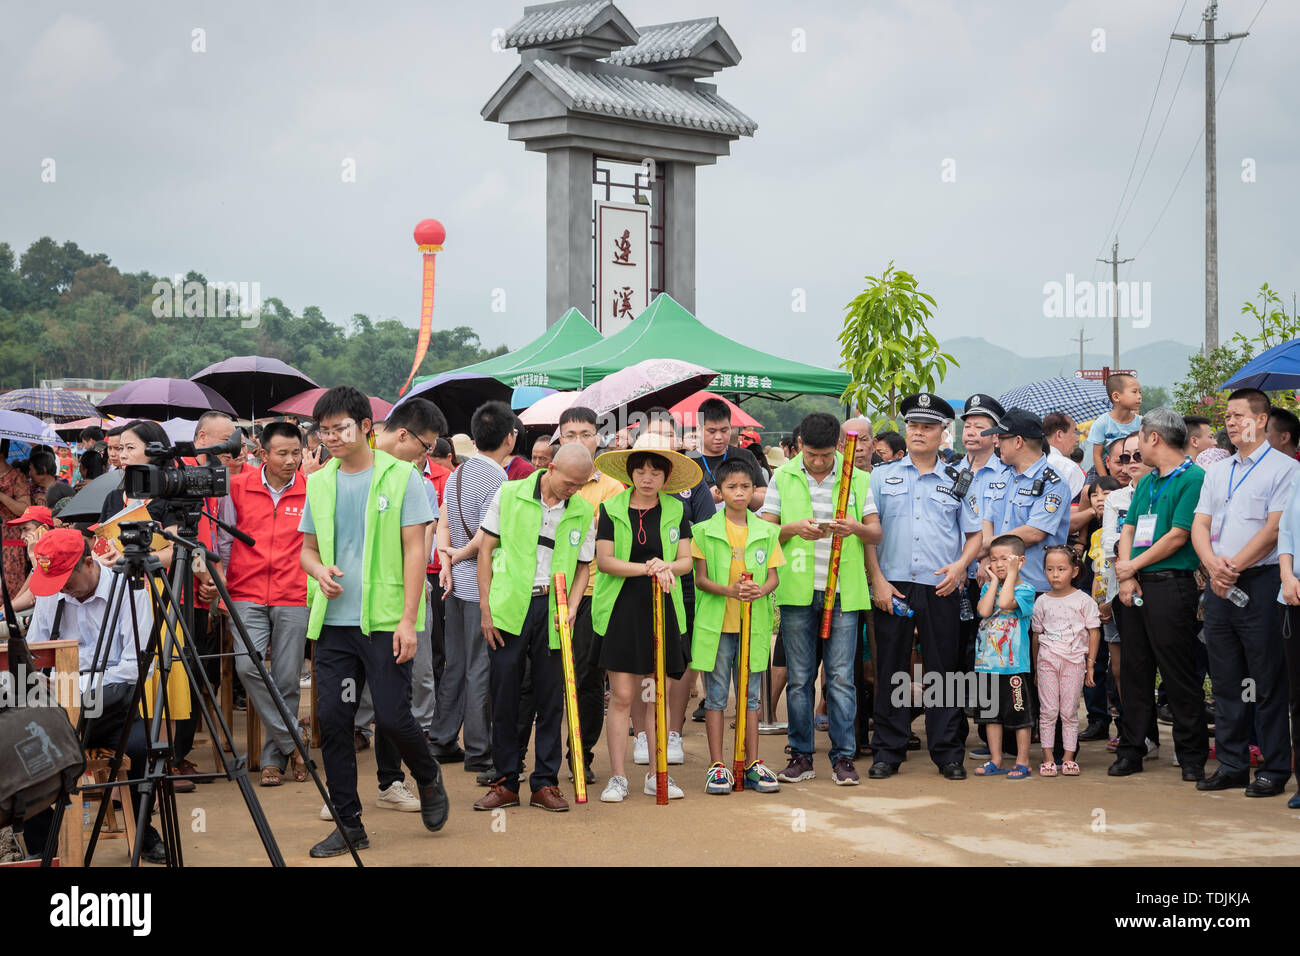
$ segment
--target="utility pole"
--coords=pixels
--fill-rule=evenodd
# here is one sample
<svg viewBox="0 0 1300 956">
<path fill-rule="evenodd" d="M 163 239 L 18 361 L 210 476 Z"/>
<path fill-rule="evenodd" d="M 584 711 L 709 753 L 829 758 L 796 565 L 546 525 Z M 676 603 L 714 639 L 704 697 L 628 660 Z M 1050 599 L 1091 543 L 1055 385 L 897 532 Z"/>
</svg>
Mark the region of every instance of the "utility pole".
<svg viewBox="0 0 1300 956">
<path fill-rule="evenodd" d="M 1093 341 L 1092 337 L 1084 338 L 1084 329 L 1081 328 L 1078 335 L 1077 340 L 1079 344 L 1079 362 L 1078 369 L 1083 371 L 1084 365 L 1084 343 Z M 1070 341 L 1076 340 L 1073 336 Z"/>
<path fill-rule="evenodd" d="M 1198 39 L 1193 35 L 1173 33 L 1170 38 L 1205 47 L 1205 208 L 1206 212 L 1205 245 L 1205 355 L 1219 345 L 1217 270 L 1217 200 L 1215 86 L 1215 46 L 1246 37 L 1249 33 L 1229 33 L 1224 36 L 1215 36 L 1215 24 L 1217 16 L 1217 0 L 1209 0 L 1203 15 L 1206 29 L 1204 38 Z"/>
<path fill-rule="evenodd" d="M 1113 338 L 1113 359 L 1111 368 L 1116 369 L 1120 368 L 1119 351 L 1119 305 L 1118 264 L 1134 261 L 1132 258 L 1118 259 L 1118 241 L 1117 236 L 1112 245 L 1112 255 L 1110 259 L 1098 259 L 1097 261 L 1112 265 L 1113 274 L 1112 285 L 1112 300 L 1114 311 Z"/>
</svg>

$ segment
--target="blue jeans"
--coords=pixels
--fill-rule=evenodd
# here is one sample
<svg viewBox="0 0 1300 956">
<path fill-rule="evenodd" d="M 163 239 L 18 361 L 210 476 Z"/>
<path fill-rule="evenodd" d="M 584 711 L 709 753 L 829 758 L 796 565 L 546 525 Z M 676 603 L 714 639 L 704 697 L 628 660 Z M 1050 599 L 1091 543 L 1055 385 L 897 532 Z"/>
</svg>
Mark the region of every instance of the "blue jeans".
<svg viewBox="0 0 1300 956">
<path fill-rule="evenodd" d="M 731 689 L 735 686 L 739 705 L 740 694 L 738 661 L 739 649 L 739 634 L 725 632 L 720 634 L 714 670 L 704 674 L 705 701 L 704 706 L 706 710 L 725 711 Z M 746 709 L 752 711 L 758 710 L 761 672 L 750 670 L 746 690 Z"/>
<path fill-rule="evenodd" d="M 816 643 L 822 640 L 819 635 L 825 592 L 815 591 L 809 607 L 786 605 L 781 606 L 781 629 L 787 667 L 787 688 L 788 737 L 792 757 L 798 753 L 810 757 L 814 750 L 814 709 L 817 666 Z M 857 650 L 859 613 L 840 611 L 840 599 L 837 594 L 829 636 L 822 645 L 825 673 L 831 761 L 841 757 L 854 758 L 857 749 L 855 733 L 856 698 L 853 680 L 853 668 Z"/>
</svg>

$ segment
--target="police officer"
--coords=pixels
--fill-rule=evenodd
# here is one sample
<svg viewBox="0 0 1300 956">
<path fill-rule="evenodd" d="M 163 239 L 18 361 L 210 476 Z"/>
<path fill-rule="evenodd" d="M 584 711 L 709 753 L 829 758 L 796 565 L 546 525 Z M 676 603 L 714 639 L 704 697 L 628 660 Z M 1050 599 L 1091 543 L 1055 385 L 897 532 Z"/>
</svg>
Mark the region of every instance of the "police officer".
<svg viewBox="0 0 1300 956">
<path fill-rule="evenodd" d="M 994 397 L 977 392 L 966 400 L 961 418 L 963 422 L 961 441 L 967 455 L 953 467 L 955 490 L 962 492 L 963 507 L 981 528 L 983 519 L 988 512 L 988 497 L 1000 498 L 1006 487 L 1006 467 L 994 453 L 995 440 L 982 432 L 1000 425 L 1005 409 Z M 968 569 L 960 611 L 964 671 L 973 673 L 975 645 L 980 620 L 973 610 L 978 604 L 980 587 L 987 574 L 979 578 L 979 562 L 972 562 Z M 969 727 L 963 714 L 961 739 L 965 739 Z M 983 740 L 984 727 L 981 723 L 978 729 Z"/>
<path fill-rule="evenodd" d="M 995 537 L 1005 534 L 1017 535 L 1025 543 L 1025 561 L 1020 573 L 1023 580 L 1041 594 L 1049 590 L 1044 567 L 1044 551 L 1048 546 L 1064 544 L 1068 535 L 1070 504 L 1069 488 L 1065 481 L 1051 469 L 1042 450 L 1042 421 L 1035 413 L 1019 408 L 1011 408 L 1002 418 L 1000 424 L 985 430 L 983 436 L 997 438 L 999 456 L 1007 469 L 1005 475 L 1006 487 L 1000 496 L 989 496 L 983 520 L 984 548 Z"/>
<path fill-rule="evenodd" d="M 980 523 L 965 507 L 937 454 L 946 428 L 955 417 L 952 407 L 932 393 L 919 393 L 902 400 L 908 453 L 898 461 L 877 465 L 870 483 L 884 533 L 880 546 L 869 546 L 867 558 L 873 601 L 884 613 L 876 621 L 878 691 L 874 709 L 873 764 L 867 776 L 881 780 L 895 773 L 905 757 L 910 728 L 910 659 L 915 633 L 919 636 L 926 674 L 948 675 L 960 671 L 964 656 L 959 627 L 960 588 L 981 544 Z M 926 732 L 932 759 L 946 779 L 964 779 L 964 741 L 959 735 L 962 716 L 956 700 L 943 700 L 943 706 L 926 708 Z M 905 700 L 898 700 L 902 689 L 907 688 Z M 905 616 L 904 604 L 915 616 Z"/>
</svg>

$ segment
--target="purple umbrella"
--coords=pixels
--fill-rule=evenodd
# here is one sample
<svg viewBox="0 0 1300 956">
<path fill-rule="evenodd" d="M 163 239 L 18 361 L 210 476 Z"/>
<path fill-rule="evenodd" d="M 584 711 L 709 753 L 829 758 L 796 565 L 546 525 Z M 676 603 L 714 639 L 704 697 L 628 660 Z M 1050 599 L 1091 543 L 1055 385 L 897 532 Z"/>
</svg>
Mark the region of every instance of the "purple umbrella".
<svg viewBox="0 0 1300 956">
<path fill-rule="evenodd" d="M 146 378 L 126 384 L 108 395 L 100 404 L 101 411 L 117 416 L 165 420 L 171 418 L 180 410 L 219 411 L 235 416 L 235 409 L 212 388 L 186 379 L 158 378 Z"/>
<path fill-rule="evenodd" d="M 399 407 L 411 398 L 420 397 L 432 402 L 442 411 L 448 422 L 449 429 L 452 434 L 469 432 L 471 419 L 476 409 L 487 401 L 498 400 L 509 403 L 514 391 L 512 387 L 491 376 L 470 372 L 446 372 L 429 379 L 409 391 L 393 408 Z"/>
<path fill-rule="evenodd" d="M 293 367 L 277 359 L 258 356 L 237 356 L 212 365 L 192 376 L 190 380 L 208 386 L 230 402 L 240 416 L 251 420 L 259 414 L 265 415 L 272 406 L 310 389 L 319 387 L 317 383 Z"/>
</svg>

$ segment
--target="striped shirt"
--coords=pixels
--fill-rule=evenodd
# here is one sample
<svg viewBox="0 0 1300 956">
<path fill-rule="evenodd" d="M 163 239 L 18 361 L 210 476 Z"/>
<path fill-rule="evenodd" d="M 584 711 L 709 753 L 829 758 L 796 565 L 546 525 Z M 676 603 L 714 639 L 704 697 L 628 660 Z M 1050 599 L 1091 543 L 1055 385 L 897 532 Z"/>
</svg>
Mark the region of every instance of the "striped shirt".
<svg viewBox="0 0 1300 956">
<path fill-rule="evenodd" d="M 813 520 L 820 522 L 835 521 L 835 502 L 832 495 L 838 474 L 834 469 L 820 481 L 815 480 L 805 469 L 812 506 Z M 828 573 L 833 536 L 829 535 L 814 541 L 814 590 L 824 590 Z M 777 481 L 773 480 L 767 487 L 764 502 L 757 514 L 774 514 L 780 521 L 781 513 L 781 504 Z M 860 516 L 854 516 L 859 520 L 878 511 L 873 497 L 867 494 Z"/>
<path fill-rule="evenodd" d="M 496 462 L 481 454 L 475 454 L 459 466 L 448 479 L 443 496 L 443 513 L 452 548 L 464 548 L 477 530 L 490 503 L 501 484 L 507 480 L 506 471 Z M 451 569 L 453 586 L 452 593 L 460 599 L 476 603 L 480 600 L 477 578 L 477 563 L 474 559 L 456 563 Z"/>
</svg>

